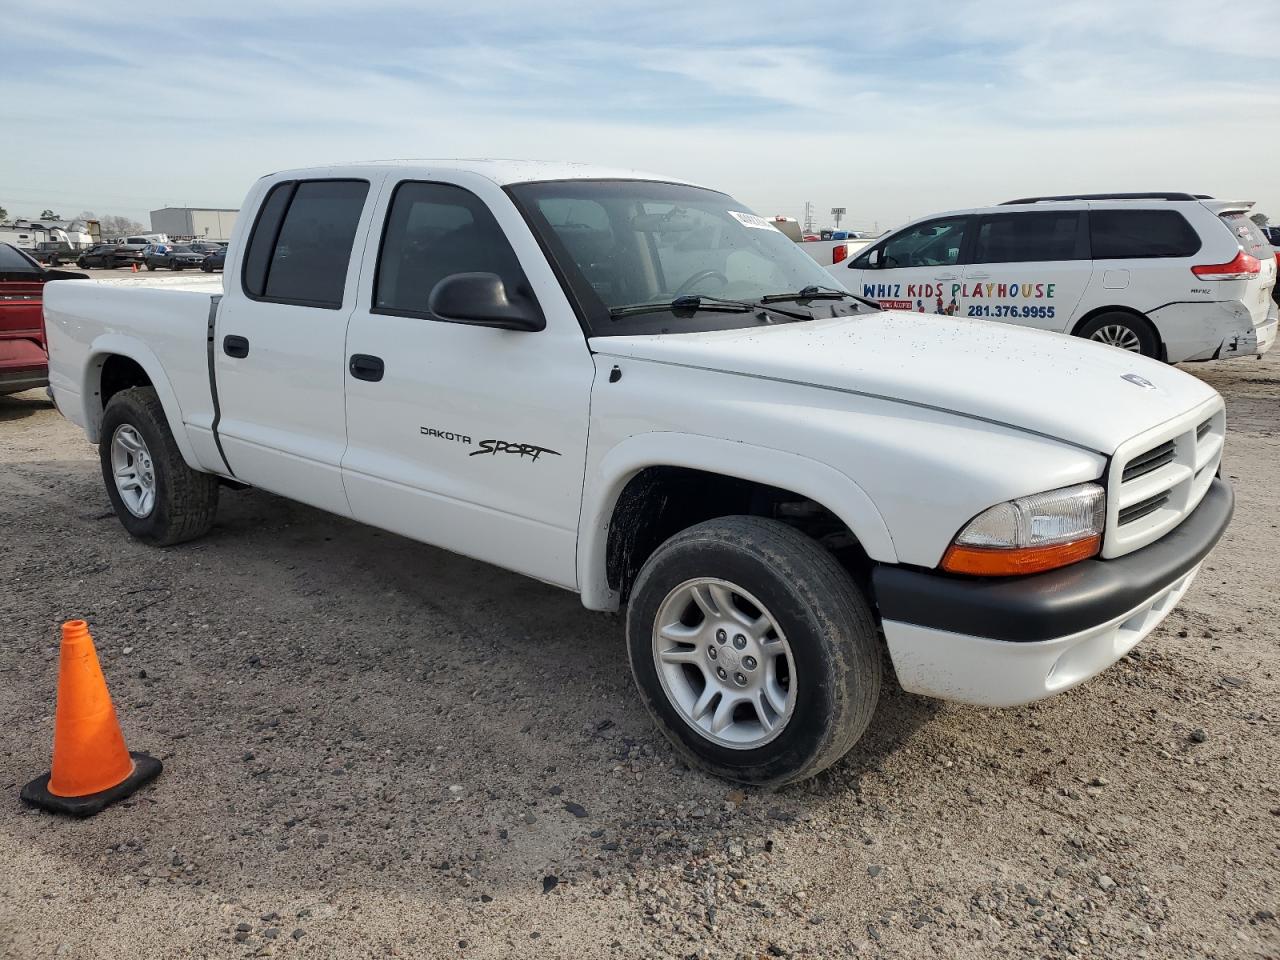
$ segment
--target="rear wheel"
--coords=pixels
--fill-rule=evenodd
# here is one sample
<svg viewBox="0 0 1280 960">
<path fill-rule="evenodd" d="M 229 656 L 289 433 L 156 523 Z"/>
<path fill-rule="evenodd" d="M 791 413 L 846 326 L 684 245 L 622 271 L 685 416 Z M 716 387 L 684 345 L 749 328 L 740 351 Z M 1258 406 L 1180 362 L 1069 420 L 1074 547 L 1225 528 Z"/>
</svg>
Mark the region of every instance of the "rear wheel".
<svg viewBox="0 0 1280 960">
<path fill-rule="evenodd" d="M 669 739 L 689 761 L 721 777 L 752 784 L 780 784 L 813 776 L 843 756 L 866 730 L 878 698 L 882 672 L 878 636 L 868 604 L 849 576 L 819 543 L 780 522 L 753 517 L 727 517 L 696 525 L 667 540 L 646 562 L 635 584 L 626 620 L 629 658 L 642 699 Z"/>
<path fill-rule="evenodd" d="M 154 271 L 157 269 L 156 265 L 149 260 L 145 262 L 146 268 L 149 271 Z"/>
<path fill-rule="evenodd" d="M 168 546 L 201 536 L 212 526 L 216 513 L 219 485 L 216 477 L 190 469 L 184 460 L 170 431 L 165 413 L 153 388 L 138 387 L 121 391 L 111 398 L 103 414 L 99 446 L 101 467 L 108 495 L 120 522 L 132 536 L 156 546 Z"/>
<path fill-rule="evenodd" d="M 1077 336 L 1158 359 L 1160 355 L 1160 343 L 1158 335 L 1145 318 L 1122 312 L 1112 312 L 1099 315 L 1086 323 L 1077 332 Z"/>
</svg>

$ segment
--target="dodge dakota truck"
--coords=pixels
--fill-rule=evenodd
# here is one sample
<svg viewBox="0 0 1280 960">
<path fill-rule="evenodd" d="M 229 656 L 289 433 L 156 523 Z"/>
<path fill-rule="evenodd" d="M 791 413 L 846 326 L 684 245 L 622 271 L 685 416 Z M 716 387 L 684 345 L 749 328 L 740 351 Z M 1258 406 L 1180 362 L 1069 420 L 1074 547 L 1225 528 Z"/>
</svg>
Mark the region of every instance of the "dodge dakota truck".
<svg viewBox="0 0 1280 960">
<path fill-rule="evenodd" d="M 1230 520 L 1234 495 L 1218 474 L 1226 431 L 1222 398 L 1199 380 L 1154 360 L 1060 334 L 961 318 L 882 310 L 848 292 L 748 205 L 715 190 L 628 170 L 514 161 L 396 161 L 297 170 L 266 175 L 249 191 L 221 276 L 160 289 L 53 282 L 45 295 L 52 397 L 98 448 L 107 495 L 127 532 L 158 547 L 190 540 L 211 528 L 221 488 L 256 487 L 575 591 L 589 610 L 625 610 L 626 654 L 644 705 L 684 757 L 715 774 L 747 783 L 776 784 L 812 776 L 849 751 L 869 724 L 881 687 L 884 652 L 906 691 L 997 708 L 1057 694 L 1101 672 L 1149 634 L 1181 598 Z"/>
</svg>

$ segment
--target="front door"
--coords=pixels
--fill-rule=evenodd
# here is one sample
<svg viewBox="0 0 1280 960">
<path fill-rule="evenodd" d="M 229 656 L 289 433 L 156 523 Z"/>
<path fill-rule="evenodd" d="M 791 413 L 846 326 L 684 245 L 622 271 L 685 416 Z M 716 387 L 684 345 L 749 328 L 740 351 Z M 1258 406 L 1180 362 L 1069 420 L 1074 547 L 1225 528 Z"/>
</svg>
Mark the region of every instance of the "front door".
<svg viewBox="0 0 1280 960">
<path fill-rule="evenodd" d="M 377 191 L 367 179 L 285 181 L 270 187 L 239 263 L 228 265 L 233 279 L 219 309 L 213 347 L 220 408 L 218 434 L 227 462 L 237 479 L 335 513 L 350 514 L 339 467 L 346 440 L 344 398 L 346 329 L 358 283 L 363 241 L 371 215 L 365 199 Z"/>
<path fill-rule="evenodd" d="M 959 216 L 930 220 L 905 228 L 859 258 L 856 263 L 867 265 L 856 282 L 845 281 L 851 291 L 864 297 L 878 301 L 883 308 L 931 314 L 954 315 L 957 311 L 962 268 L 960 264 L 970 216 Z"/>
<path fill-rule="evenodd" d="M 1086 215 L 1082 204 L 1080 209 L 989 214 L 977 218 L 971 256 L 964 273 L 960 298 L 961 315 L 996 320 L 1058 332 L 1066 331 L 1091 278 L 1093 265 L 1089 258 Z"/>
<path fill-rule="evenodd" d="M 347 335 L 347 446 L 342 473 L 356 519 L 570 588 L 576 587 L 575 556 L 594 365 L 576 318 L 522 218 L 502 190 L 483 178 L 460 175 L 458 183 L 405 181 L 388 191 L 375 216 L 386 227 L 371 232 L 366 261 L 378 264 L 363 283 Z M 510 295 L 539 305 L 546 328 L 536 332 L 504 330 L 446 321 L 430 311 L 430 292 L 444 277 L 473 271 L 500 275 Z"/>
</svg>

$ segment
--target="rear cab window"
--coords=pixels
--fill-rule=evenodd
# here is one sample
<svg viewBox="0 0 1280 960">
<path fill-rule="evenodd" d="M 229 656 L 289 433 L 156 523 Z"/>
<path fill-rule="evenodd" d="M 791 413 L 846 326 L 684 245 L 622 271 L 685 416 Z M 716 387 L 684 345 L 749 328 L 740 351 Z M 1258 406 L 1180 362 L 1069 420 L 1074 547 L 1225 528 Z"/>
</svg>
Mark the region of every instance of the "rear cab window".
<svg viewBox="0 0 1280 960">
<path fill-rule="evenodd" d="M 1165 258 L 1183 258 L 1192 256 L 1200 250 L 1201 238 L 1180 212 L 1173 210 L 1141 209 L 1095 209 L 1089 211 L 1089 228 L 1092 258 L 1096 260 Z"/>
<path fill-rule="evenodd" d="M 340 309 L 355 236 L 370 185 L 364 180 L 287 181 L 273 186 L 260 207 L 247 250 L 242 277 L 242 288 L 250 299 L 330 309 Z"/>
</svg>

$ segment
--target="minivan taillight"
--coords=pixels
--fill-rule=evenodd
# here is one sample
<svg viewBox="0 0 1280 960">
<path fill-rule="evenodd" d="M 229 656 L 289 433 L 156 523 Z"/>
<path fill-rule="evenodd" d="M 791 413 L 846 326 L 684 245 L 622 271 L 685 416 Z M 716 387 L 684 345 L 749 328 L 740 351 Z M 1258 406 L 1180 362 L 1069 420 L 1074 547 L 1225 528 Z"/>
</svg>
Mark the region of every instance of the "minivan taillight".
<svg viewBox="0 0 1280 960">
<path fill-rule="evenodd" d="M 1191 268 L 1193 273 L 1201 279 L 1218 280 L 1235 280 L 1248 279 L 1259 274 L 1261 267 L 1260 260 L 1246 253 L 1241 249 L 1233 260 L 1226 263 L 1210 265 L 1198 265 Z"/>
<path fill-rule="evenodd" d="M 838 244 L 833 247 L 833 264 L 840 263 L 848 257 L 848 245 L 841 243 L 843 244 Z"/>
</svg>

